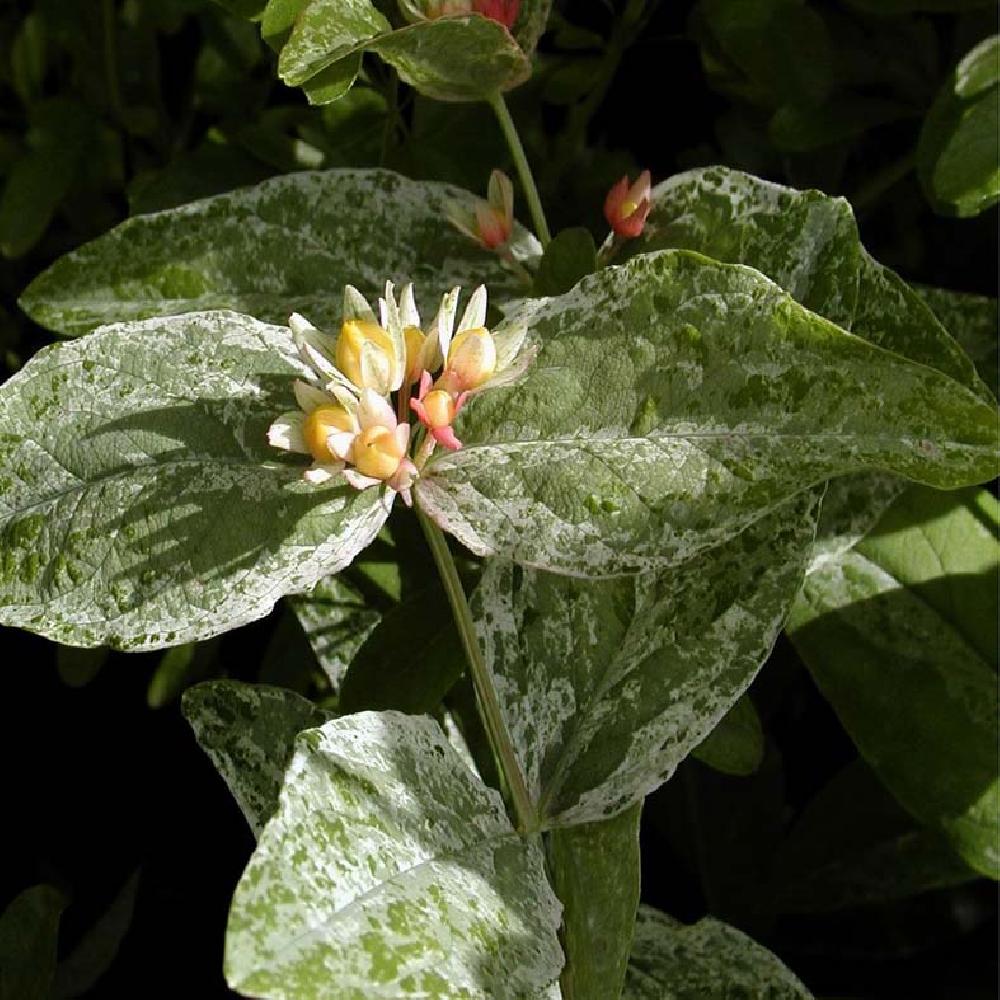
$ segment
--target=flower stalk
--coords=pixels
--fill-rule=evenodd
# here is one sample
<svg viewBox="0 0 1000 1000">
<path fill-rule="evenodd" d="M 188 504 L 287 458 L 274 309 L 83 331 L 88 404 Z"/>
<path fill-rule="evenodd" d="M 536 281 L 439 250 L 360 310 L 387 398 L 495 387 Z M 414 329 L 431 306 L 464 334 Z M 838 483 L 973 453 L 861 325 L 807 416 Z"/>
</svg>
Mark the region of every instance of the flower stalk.
<svg viewBox="0 0 1000 1000">
<path fill-rule="evenodd" d="M 529 212 L 539 240 L 544 248 L 551 240 L 551 235 L 531 169 L 514 123 L 502 94 L 498 92 L 489 100 L 503 132 L 512 156 L 528 204 Z"/>
<path fill-rule="evenodd" d="M 438 526 L 425 515 L 417 504 L 415 509 L 436 564 L 445 590 L 449 600 L 468 663 L 481 715 L 491 747 L 498 762 L 510 796 L 519 832 L 524 833 L 538 832 L 538 821 L 528 793 L 523 773 L 517 760 L 492 679 L 484 661 L 475 630 L 473 618 L 454 560 L 448 547 L 446 537 Z"/>
</svg>

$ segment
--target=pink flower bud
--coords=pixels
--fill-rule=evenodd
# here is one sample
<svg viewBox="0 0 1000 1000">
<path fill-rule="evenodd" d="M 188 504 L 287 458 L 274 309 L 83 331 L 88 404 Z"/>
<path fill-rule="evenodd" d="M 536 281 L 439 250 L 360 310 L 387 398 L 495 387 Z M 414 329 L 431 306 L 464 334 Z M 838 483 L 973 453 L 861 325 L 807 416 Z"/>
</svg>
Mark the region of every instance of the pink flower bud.
<svg viewBox="0 0 1000 1000">
<path fill-rule="evenodd" d="M 651 207 L 651 178 L 649 170 L 644 170 L 630 187 L 628 177 L 624 176 L 611 188 L 605 200 L 604 213 L 609 224 L 616 235 L 633 239 L 641 234 Z"/>
</svg>

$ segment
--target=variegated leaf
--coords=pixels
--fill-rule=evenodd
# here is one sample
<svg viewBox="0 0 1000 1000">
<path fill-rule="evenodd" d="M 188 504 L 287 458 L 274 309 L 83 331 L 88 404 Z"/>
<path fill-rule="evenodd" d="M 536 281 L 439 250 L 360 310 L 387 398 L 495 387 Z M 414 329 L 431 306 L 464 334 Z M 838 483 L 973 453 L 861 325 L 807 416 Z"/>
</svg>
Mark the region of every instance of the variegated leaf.
<svg viewBox="0 0 1000 1000">
<path fill-rule="evenodd" d="M 383 293 L 385 280 L 415 282 L 418 301 L 429 321 L 443 293 L 457 284 L 470 288 L 485 282 L 495 300 L 524 292 L 518 280 L 497 258 L 454 229 L 445 212 L 452 201 L 473 206 L 473 195 L 448 184 L 412 181 L 385 170 L 340 169 L 287 175 L 178 208 L 133 218 L 60 260 L 32 282 L 21 298 L 21 305 L 34 320 L 63 334 L 79 334 L 105 323 L 209 309 L 232 308 L 266 321 L 284 323 L 292 312 L 300 312 L 319 327 L 330 327 L 339 321 L 345 283 L 356 285 L 371 300 Z M 516 238 L 537 248 L 537 241 L 517 225 Z"/>
<path fill-rule="evenodd" d="M 669 778 L 681 760 L 699 744 L 744 692 L 769 653 L 800 584 L 815 523 L 817 500 L 806 494 L 727 543 L 693 560 L 683 571 L 589 582 L 530 570 L 499 560 L 490 560 L 472 600 L 480 640 L 527 785 L 543 826 L 564 826 L 600 820 L 626 809 Z"/>
<path fill-rule="evenodd" d="M 305 590 L 346 565 L 371 541 L 388 515 L 381 489 L 317 488 L 302 482 L 303 458 L 285 455 L 267 444 L 267 428 L 276 415 L 293 408 L 292 380 L 302 372 L 288 331 L 235 313 L 217 312 L 109 326 L 88 337 L 45 349 L 0 389 L 0 623 L 20 626 L 69 644 L 149 649 L 210 637 L 265 615 L 283 594 Z"/>
<path fill-rule="evenodd" d="M 303 1000 L 316 998 L 489 997 L 533 997 L 556 981 L 563 961 L 557 937 L 561 907 L 547 884 L 540 838 L 518 836 L 507 818 L 501 798 L 468 769 L 432 719 L 368 711 L 333 721 L 299 736 L 275 817 L 268 823 L 234 896 L 227 935 L 225 969 L 231 987 L 251 996 Z"/>
<path fill-rule="evenodd" d="M 285 689 L 226 680 L 203 682 L 188 689 L 182 698 L 182 710 L 198 742 L 228 786 L 257 838 L 276 809 L 286 769 L 292 757 L 295 737 L 303 730 L 318 727 L 331 718 L 330 714 L 301 696 Z"/>
<path fill-rule="evenodd" d="M 654 188 L 652 209 L 643 234 L 623 248 L 629 255 L 667 248 L 691 249 L 724 262 L 750 265 L 778 284 L 804 306 L 866 340 L 946 373 L 988 401 L 984 386 L 943 325 L 928 310 L 920 295 L 870 257 L 862 246 L 849 202 L 814 191 L 800 191 L 721 167 L 711 167 L 678 174 Z M 828 489 L 814 553 L 818 561 L 849 549 L 874 525 L 891 502 L 905 490 L 905 484 L 891 476 L 864 474 L 841 478 Z"/>
<path fill-rule="evenodd" d="M 798 979 L 776 956 L 735 928 L 712 918 L 706 918 L 688 926 L 648 906 L 640 906 L 623 1000 L 706 1000 L 710 998 L 766 998 L 770 1000 L 812 1000 L 812 995 Z"/>
<path fill-rule="evenodd" d="M 837 475 L 868 469 L 887 471 L 945 489 L 990 479 L 996 470 L 997 426 L 995 407 L 950 377 L 856 338 L 801 306 L 759 273 L 747 267 L 720 264 L 689 252 L 665 250 L 589 276 L 566 295 L 536 304 L 529 323 L 541 352 L 519 385 L 485 393 L 472 401 L 456 422 L 463 450 L 433 456 L 416 488 L 419 503 L 439 524 L 479 555 L 502 555 L 527 565 L 591 577 L 651 570 L 680 563 L 728 539 L 796 493 Z"/>
<path fill-rule="evenodd" d="M 923 302 L 919 294 L 888 269 L 874 261 L 862 246 L 849 202 L 814 191 L 800 191 L 722 167 L 708 167 L 681 173 L 656 186 L 652 196 L 653 205 L 643 234 L 623 248 L 631 256 L 663 249 L 690 249 L 723 262 L 749 265 L 764 274 L 807 308 L 872 343 L 940 370 L 981 395 L 984 387 L 961 350 Z"/>
<path fill-rule="evenodd" d="M 481 16 L 451 16 L 419 21 L 394 30 L 369 0 L 308 0 L 296 22 L 279 58 L 279 74 L 289 86 L 303 86 L 312 103 L 321 104 L 339 98 L 352 85 L 362 52 L 374 52 L 396 69 L 401 78 L 426 96 L 445 101 L 479 101 L 523 83 L 531 74 L 531 62 L 510 33 L 497 23 Z M 331 73 L 344 80 L 344 86 L 329 90 L 315 87 L 318 79 L 324 84 Z M 525 41 L 539 29 L 536 11 L 530 23 L 525 21 Z"/>
</svg>

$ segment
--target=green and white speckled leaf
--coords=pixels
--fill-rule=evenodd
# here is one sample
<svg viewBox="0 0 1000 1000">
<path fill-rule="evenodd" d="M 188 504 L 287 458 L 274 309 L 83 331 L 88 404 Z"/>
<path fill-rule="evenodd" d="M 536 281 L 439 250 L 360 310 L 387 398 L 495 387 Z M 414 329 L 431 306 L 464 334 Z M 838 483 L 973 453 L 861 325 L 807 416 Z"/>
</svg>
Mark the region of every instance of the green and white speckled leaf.
<svg viewBox="0 0 1000 1000">
<path fill-rule="evenodd" d="M 301 696 L 285 689 L 226 680 L 203 682 L 188 689 L 182 698 L 182 710 L 198 742 L 228 786 L 257 838 L 276 809 L 286 769 L 292 757 L 295 737 L 303 730 L 318 727 L 330 719 L 331 715 Z"/>
<path fill-rule="evenodd" d="M 938 371 L 875 347 L 803 308 L 761 274 L 747 267 L 720 264 L 689 252 L 665 250 L 589 276 L 566 295 L 534 304 L 529 325 L 541 351 L 519 385 L 482 394 L 470 403 L 455 423 L 464 449 L 433 456 L 416 488 L 419 503 L 439 524 L 479 555 L 501 555 L 529 565 L 577 575 L 604 575 L 652 570 L 683 562 L 709 546 L 721 544 L 794 494 L 834 476 L 864 469 L 888 471 L 944 489 L 984 481 L 996 474 L 997 425 L 995 407 Z"/>
<path fill-rule="evenodd" d="M 305 8 L 280 56 L 278 72 L 288 85 L 304 85 L 308 92 L 315 75 L 369 51 L 377 54 L 396 69 L 402 79 L 427 96 L 444 101 L 479 101 L 521 84 L 531 75 L 531 62 L 504 27 L 481 16 L 448 17 L 411 24 L 393 31 L 367 0 L 350 0 L 351 17 L 345 18 L 343 0 L 313 0 Z M 330 94 L 310 93 L 312 103 L 325 103 L 342 95 L 346 88 Z M 355 16 L 360 8 L 368 8 L 361 16 Z"/>
<path fill-rule="evenodd" d="M 472 602 L 479 637 L 530 794 L 544 827 L 564 826 L 604 819 L 629 807 L 670 777 L 681 760 L 699 744 L 747 688 L 770 651 L 801 582 L 810 541 L 815 530 L 816 499 L 806 493 L 729 542 L 694 559 L 683 571 L 603 580 L 578 580 L 523 568 L 502 560 L 488 561 Z"/>
<path fill-rule="evenodd" d="M 314 488 L 302 481 L 303 462 L 269 447 L 266 432 L 275 415 L 293 408 L 292 381 L 302 372 L 289 331 L 234 313 L 216 312 L 108 326 L 86 338 L 45 348 L 0 389 L 0 622 L 29 629 L 68 644 L 145 650 L 206 638 L 266 615 L 283 594 L 303 591 L 347 565 L 372 540 L 387 517 L 381 489 Z"/>
<path fill-rule="evenodd" d="M 477 101 L 516 87 L 531 76 L 531 62 L 505 29 L 495 22 L 480 16 L 443 18 L 414 24 L 382 36 L 367 46 L 395 68 L 402 79 L 429 97 L 445 101 Z"/>
<path fill-rule="evenodd" d="M 1000 385 L 1000 324 L 998 320 L 998 299 L 971 294 L 928 287 L 919 287 L 915 290 L 971 358 L 981 378 L 996 394 Z"/>
<path fill-rule="evenodd" d="M 861 245 L 857 226 L 848 201 L 815 191 L 800 191 L 722 167 L 696 169 L 670 178 L 653 189 L 653 207 L 643 234 L 623 248 L 631 255 L 666 248 L 691 249 L 724 262 L 750 265 L 767 276 L 808 308 L 867 341 L 946 373 L 987 401 L 991 398 L 966 357 L 914 289 L 872 259 Z M 848 550 L 874 525 L 891 502 L 905 490 L 905 484 L 887 475 L 860 474 L 838 480 L 827 492 L 815 550 L 817 560 Z"/>
<path fill-rule="evenodd" d="M 362 594 L 342 577 L 332 576 L 322 579 L 309 593 L 290 597 L 290 603 L 323 670 L 330 682 L 333 692 L 337 693 L 350 663 L 382 616 L 366 603 Z"/>
<path fill-rule="evenodd" d="M 275 817 L 269 822 L 235 893 L 227 933 L 225 971 L 231 987 L 251 996 L 293 1000 L 424 997 L 449 998 L 536 996 L 557 979 L 563 960 L 557 937 L 561 908 L 547 882 L 539 837 L 523 838 L 513 830 L 500 797 L 469 770 L 432 719 L 389 712 L 368 712 L 335 720 L 299 735 Z"/>
<path fill-rule="evenodd" d="M 354 50 L 357 45 L 392 29 L 390 23 L 369 0 L 307 0 L 294 21 L 290 36 L 281 51 L 277 72 L 288 86 L 297 86 L 305 82 Z"/>
<path fill-rule="evenodd" d="M 556 893 L 563 905 L 562 939 L 566 962 L 560 980 L 563 1000 L 606 1000 L 620 996 L 631 945 L 640 891 L 639 830 L 641 807 L 640 803 L 610 820 L 550 831 L 547 840 L 549 867 Z"/>
<path fill-rule="evenodd" d="M 777 957 L 737 929 L 712 918 L 705 918 L 693 925 L 686 925 L 648 906 L 640 906 L 626 982 L 622 1000 L 706 1000 L 710 998 L 743 998 L 760 1000 L 812 1000 L 812 994 Z"/>
<path fill-rule="evenodd" d="M 941 830 L 971 867 L 994 878 L 1000 877 L 1000 777 L 997 764 L 998 723 L 996 601 L 1000 568 L 1000 505 L 983 489 L 951 495 L 913 488 L 896 503 L 871 534 L 851 552 L 825 563 L 808 577 L 789 621 L 789 636 L 864 758 L 903 806 L 924 823 Z"/>
<path fill-rule="evenodd" d="M 219 308 L 232 308 L 269 322 L 283 323 L 297 310 L 322 329 L 339 322 L 345 283 L 355 284 L 371 300 L 383 293 L 385 280 L 413 281 L 426 319 L 436 311 L 441 295 L 456 284 L 468 289 L 485 282 L 494 301 L 524 293 L 516 278 L 495 257 L 458 232 L 446 217 L 446 207 L 454 200 L 472 205 L 475 196 L 453 186 L 435 182 L 415 182 L 386 170 L 340 169 L 292 174 L 162 212 L 136 217 L 61 259 L 31 283 L 20 299 L 21 307 L 39 323 L 64 334 L 79 334 L 105 323 Z M 525 247 L 538 244 L 519 224 L 515 236 Z"/>
<path fill-rule="evenodd" d="M 752 266 L 776 283 L 801 304 L 848 331 L 888 350 L 942 371 L 982 395 L 984 388 L 961 350 L 921 300 L 916 291 L 869 256 L 862 246 L 849 202 L 814 191 L 800 191 L 722 167 L 708 167 L 681 173 L 656 186 L 652 194 L 653 206 L 642 236 L 624 246 L 630 256 L 662 249 L 689 249 L 723 262 Z"/>
</svg>

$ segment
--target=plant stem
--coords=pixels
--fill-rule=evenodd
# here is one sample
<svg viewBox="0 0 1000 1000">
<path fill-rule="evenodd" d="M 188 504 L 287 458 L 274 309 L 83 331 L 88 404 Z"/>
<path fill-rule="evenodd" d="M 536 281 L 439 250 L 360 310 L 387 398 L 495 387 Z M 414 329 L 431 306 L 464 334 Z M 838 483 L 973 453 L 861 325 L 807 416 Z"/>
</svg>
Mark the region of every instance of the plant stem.
<svg viewBox="0 0 1000 1000">
<path fill-rule="evenodd" d="M 493 683 L 481 653 L 470 608 L 454 561 L 443 531 L 416 506 L 416 512 L 434 558 L 451 605 L 456 625 L 465 651 L 483 722 L 494 753 L 499 763 L 511 797 L 519 831 L 523 833 L 536 832 L 537 820 L 499 703 Z"/>
<path fill-rule="evenodd" d="M 551 240 L 551 236 L 531 169 L 514 123 L 502 94 L 498 92 L 490 98 L 490 104 L 496 115 L 512 155 L 528 204 L 529 211 L 538 237 L 544 248 Z"/>
</svg>

